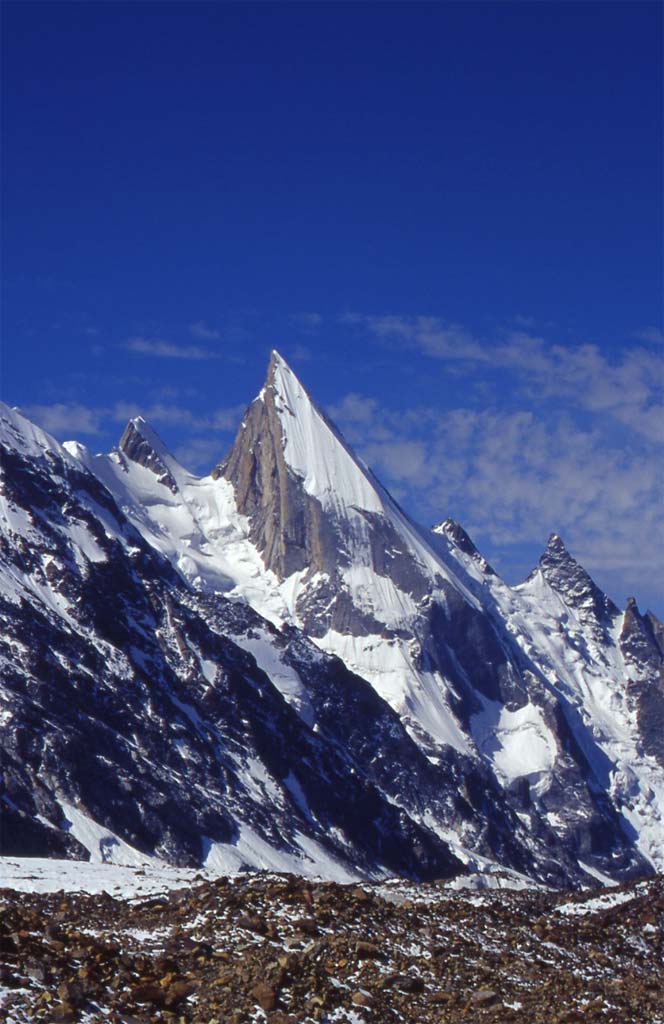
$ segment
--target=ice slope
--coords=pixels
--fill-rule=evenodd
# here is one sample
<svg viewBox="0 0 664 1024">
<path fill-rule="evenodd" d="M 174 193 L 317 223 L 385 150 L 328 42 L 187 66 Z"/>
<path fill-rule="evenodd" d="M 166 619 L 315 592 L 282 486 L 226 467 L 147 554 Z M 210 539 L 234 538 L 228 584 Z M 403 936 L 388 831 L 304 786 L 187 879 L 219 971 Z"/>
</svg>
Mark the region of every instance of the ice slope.
<svg viewBox="0 0 664 1024">
<path fill-rule="evenodd" d="M 378 492 L 379 485 L 371 481 L 369 472 L 348 450 L 340 436 L 314 405 L 300 382 L 282 357 L 275 350 L 272 354 L 273 371 L 266 385 L 275 390 L 275 403 L 283 429 L 285 461 L 296 474 L 301 477 L 305 491 L 320 500 L 323 507 L 338 510 L 342 513 L 361 510 L 378 513 L 383 513 L 383 503 Z"/>
<path fill-rule="evenodd" d="M 372 567 L 365 512 L 376 514 L 388 521 L 419 567 L 433 580 L 445 578 L 474 606 L 479 607 L 475 598 L 450 566 L 444 566 L 429 545 L 428 539 L 403 512 L 360 459 L 350 451 L 342 437 L 317 408 L 293 372 L 280 355 L 274 350 L 271 363 L 272 371 L 267 384 L 275 390 L 275 402 L 282 428 L 285 461 L 293 472 L 302 478 L 305 491 L 338 517 L 353 523 L 353 557 L 347 580 L 354 598 L 376 612 L 387 625 L 395 626 L 412 619 L 414 607 L 410 596 L 392 585 L 388 577 L 379 577 Z"/>
<path fill-rule="evenodd" d="M 655 758 L 644 753 L 630 682 L 640 674 L 625 661 L 619 642 L 625 616 L 619 612 L 614 618 L 608 634 L 608 643 L 598 645 L 595 631 L 588 625 L 584 613 L 562 599 L 538 572 L 517 590 L 521 608 L 510 615 L 510 621 L 521 645 L 529 652 L 550 684 L 579 715 L 592 739 L 592 745 L 585 742 L 585 737 L 577 729 L 577 736 L 598 778 L 605 783 L 612 798 L 638 837 L 637 845 L 646 858 L 659 870 L 664 870 L 664 773 Z M 605 756 L 600 762 L 596 755 L 597 749 Z"/>
<path fill-rule="evenodd" d="M 260 556 L 248 538 L 248 523 L 237 511 L 231 484 L 222 478 L 199 477 L 185 470 L 157 438 L 160 454 L 177 484 L 176 494 L 148 468 L 135 462 L 118 449 L 107 455 L 94 455 L 82 445 L 67 442 L 64 447 L 104 484 L 113 495 L 121 510 L 149 544 L 169 559 L 183 578 L 197 590 L 223 594 L 231 598 L 245 600 L 270 621 L 280 624 L 288 619 L 288 609 L 279 592 L 279 583 L 274 575 L 266 571 Z M 150 439 L 157 435 L 138 417 L 132 423 Z"/>
</svg>

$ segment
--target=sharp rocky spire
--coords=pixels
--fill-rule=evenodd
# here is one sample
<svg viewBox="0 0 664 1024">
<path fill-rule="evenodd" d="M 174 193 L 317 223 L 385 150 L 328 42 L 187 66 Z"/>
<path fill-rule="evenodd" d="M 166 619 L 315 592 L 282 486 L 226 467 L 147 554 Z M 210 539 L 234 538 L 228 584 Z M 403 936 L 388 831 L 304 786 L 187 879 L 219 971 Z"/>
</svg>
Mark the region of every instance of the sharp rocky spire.
<svg viewBox="0 0 664 1024">
<path fill-rule="evenodd" d="M 178 485 L 172 470 L 175 464 L 175 460 L 157 434 L 141 416 L 136 416 L 128 421 L 119 443 L 119 450 L 130 460 L 154 473 L 160 483 L 166 486 L 175 494 L 178 490 Z"/>
<path fill-rule="evenodd" d="M 580 616 L 604 629 L 620 612 L 608 596 L 600 589 L 580 563 L 571 555 L 558 533 L 551 533 L 545 549 L 539 561 L 539 570 L 548 583 L 563 599 L 568 606 L 576 611 Z"/>
</svg>

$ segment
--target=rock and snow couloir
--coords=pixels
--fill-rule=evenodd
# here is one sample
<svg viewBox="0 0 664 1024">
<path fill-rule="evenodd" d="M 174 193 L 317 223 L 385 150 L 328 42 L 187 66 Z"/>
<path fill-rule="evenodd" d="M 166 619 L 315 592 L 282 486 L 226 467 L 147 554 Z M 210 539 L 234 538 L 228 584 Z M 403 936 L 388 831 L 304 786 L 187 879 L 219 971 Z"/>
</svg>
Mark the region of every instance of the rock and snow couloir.
<svg viewBox="0 0 664 1024">
<path fill-rule="evenodd" d="M 342 745 L 350 760 L 335 767 L 336 778 L 355 773 L 402 823 L 400 838 L 430 845 L 422 863 L 392 852 L 392 866 L 379 862 L 377 837 L 363 844 L 339 810 L 321 808 L 336 801 L 318 774 L 305 797 L 302 766 L 268 763 L 260 752 L 227 768 L 249 800 L 218 792 L 213 804 L 225 823 L 226 851 L 257 829 L 257 806 L 270 808 L 274 826 L 244 855 L 247 862 L 276 864 L 285 855 L 302 856 L 302 835 L 319 844 L 310 861 L 329 871 L 330 860 L 365 871 L 391 869 L 424 874 L 451 868 L 451 849 L 465 864 L 498 863 L 548 881 L 577 881 L 588 876 L 617 878 L 664 865 L 664 759 L 656 723 L 664 716 L 662 627 L 630 605 L 623 616 L 553 535 L 537 569 L 521 587 L 509 587 L 491 569 L 460 526 L 449 520 L 427 532 L 409 519 L 315 405 L 284 360 L 273 352 L 264 386 L 247 411 L 228 456 L 205 478 L 184 471 L 141 417 L 131 420 L 115 453 L 94 457 L 78 444 L 59 446 L 11 411 L 6 415 L 14 433 L 31 439 L 17 478 L 9 429 L 5 537 L 10 554 L 17 538 L 38 551 L 28 572 L 9 557 L 8 579 L 22 602 L 35 604 L 53 628 L 67 630 L 72 611 L 65 584 L 54 569 L 62 537 L 83 577 L 100 565 L 130 560 L 135 595 L 121 597 L 139 636 L 125 674 L 107 679 L 108 691 L 125 687 L 132 672 L 150 678 L 166 643 L 170 686 L 187 685 L 187 700 L 175 698 L 182 750 L 209 727 L 223 733 L 237 694 L 215 709 L 212 727 L 205 704 L 229 649 L 269 683 L 269 694 L 307 743 Z M 58 526 L 55 508 L 34 522 L 34 507 L 55 487 L 64 507 L 83 509 L 98 525 L 81 527 L 81 510 Z M 110 813 L 53 774 L 51 800 L 58 786 L 75 806 L 97 821 Z M 148 626 L 135 609 L 141 589 L 168 612 Z M 209 771 L 210 750 L 184 759 L 187 779 Z M 260 749 L 254 721 L 249 729 L 241 723 L 232 741 Z M 127 656 L 128 635 L 106 638 L 117 657 Z M 229 759 L 230 738 L 224 734 L 215 747 L 214 763 Z M 131 722 L 151 726 L 143 694 Z M 201 618 L 218 637 L 202 654 Z M 144 832 L 135 828 L 130 837 L 141 850 L 151 845 Z M 43 687 L 43 665 L 21 687 Z M 116 815 L 112 835 L 127 842 L 128 831 Z M 204 849 L 202 821 L 189 826 Z M 99 646 L 94 626 L 80 642 Z M 145 653 L 146 633 L 162 651 Z M 319 785 L 316 815 L 311 812 L 312 791 Z M 152 846 L 168 858 L 168 841 Z M 264 716 L 258 733 L 273 731 Z M 332 756 L 316 747 L 315 760 Z M 182 836 L 170 844 L 181 851 Z"/>
</svg>

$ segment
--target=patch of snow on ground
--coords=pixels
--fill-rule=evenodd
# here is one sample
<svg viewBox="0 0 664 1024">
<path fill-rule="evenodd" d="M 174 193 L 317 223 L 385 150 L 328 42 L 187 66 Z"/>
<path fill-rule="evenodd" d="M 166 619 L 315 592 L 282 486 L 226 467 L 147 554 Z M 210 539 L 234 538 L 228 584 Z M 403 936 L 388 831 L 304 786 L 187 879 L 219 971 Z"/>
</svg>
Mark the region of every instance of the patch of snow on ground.
<svg viewBox="0 0 664 1024">
<path fill-rule="evenodd" d="M 198 869 L 183 869 L 170 867 L 155 860 L 147 868 L 141 868 L 115 864 L 41 858 L 24 858 L 0 857 L 0 887 L 22 892 L 53 893 L 61 890 L 91 894 L 107 893 L 117 898 L 133 898 L 191 886 L 196 875 L 212 878 L 217 874 Z"/>
<path fill-rule="evenodd" d="M 555 908 L 557 912 L 569 916 L 583 916 L 600 912 L 633 900 L 640 894 L 638 889 L 631 892 L 624 892 L 606 893 L 583 902 L 574 902 L 562 904 Z"/>
</svg>

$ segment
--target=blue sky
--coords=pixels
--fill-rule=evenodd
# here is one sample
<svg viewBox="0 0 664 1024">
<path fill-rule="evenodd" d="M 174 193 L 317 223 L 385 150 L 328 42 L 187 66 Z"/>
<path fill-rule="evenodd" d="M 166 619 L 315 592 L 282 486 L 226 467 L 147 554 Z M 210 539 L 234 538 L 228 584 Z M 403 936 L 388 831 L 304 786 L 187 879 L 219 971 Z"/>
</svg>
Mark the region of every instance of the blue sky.
<svg viewBox="0 0 664 1024">
<path fill-rule="evenodd" d="M 3 256 L 2 394 L 61 439 L 76 437 L 98 451 L 115 444 L 128 415 L 141 411 L 189 467 L 205 471 L 227 450 L 244 406 L 260 387 L 271 347 L 277 347 L 411 514 L 425 523 L 454 515 L 511 582 L 525 575 L 554 529 L 619 603 L 630 593 L 664 615 L 662 219 L 662 7 L 642 2 L 346 3 L 3 3 Z"/>
</svg>

